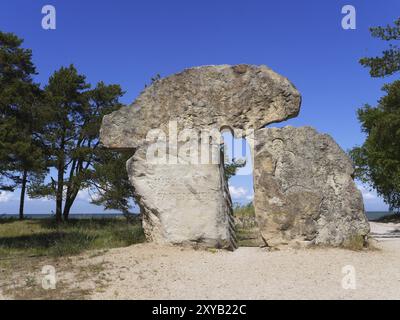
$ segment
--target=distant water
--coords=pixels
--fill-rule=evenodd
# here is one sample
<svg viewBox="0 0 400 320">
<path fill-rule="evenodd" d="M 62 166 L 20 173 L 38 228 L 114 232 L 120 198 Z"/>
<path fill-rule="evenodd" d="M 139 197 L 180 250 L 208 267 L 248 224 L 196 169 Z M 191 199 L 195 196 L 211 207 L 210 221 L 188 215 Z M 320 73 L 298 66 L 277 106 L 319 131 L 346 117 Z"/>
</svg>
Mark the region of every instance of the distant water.
<svg viewBox="0 0 400 320">
<path fill-rule="evenodd" d="M 97 213 L 91 214 L 71 214 L 68 216 L 72 219 L 96 219 L 113 218 L 123 216 L 121 213 Z M 50 218 L 55 216 L 52 214 L 25 214 L 24 216 L 29 219 L 37 219 Z M 0 214 L 0 219 L 3 218 L 18 218 L 18 214 Z M 133 214 L 136 215 L 136 213 Z"/>
<path fill-rule="evenodd" d="M 378 219 L 387 215 L 393 214 L 393 213 L 386 211 L 368 211 L 367 210 L 366 215 L 369 221 L 377 220 Z"/>
<path fill-rule="evenodd" d="M 118 217 L 123 215 L 120 213 L 95 213 L 93 214 L 70 214 L 70 218 L 75 219 L 87 219 L 94 218 L 92 219 L 113 218 Z M 390 212 L 378 211 L 367 211 L 366 213 L 368 220 L 372 221 L 380 218 L 386 215 L 390 215 Z M 54 215 L 50 214 L 26 214 L 25 216 L 26 218 L 35 219 L 40 219 L 54 217 Z M 18 218 L 18 214 L 0 214 L 0 219 L 3 218 L 12 218 L 10 217 Z"/>
</svg>

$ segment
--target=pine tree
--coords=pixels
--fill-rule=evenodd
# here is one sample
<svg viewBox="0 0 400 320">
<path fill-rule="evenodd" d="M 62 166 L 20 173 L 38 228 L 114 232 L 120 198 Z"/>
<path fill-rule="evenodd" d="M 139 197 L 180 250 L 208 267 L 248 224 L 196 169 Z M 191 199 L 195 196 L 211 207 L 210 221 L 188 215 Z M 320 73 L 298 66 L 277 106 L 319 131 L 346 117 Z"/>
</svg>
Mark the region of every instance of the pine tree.
<svg viewBox="0 0 400 320">
<path fill-rule="evenodd" d="M 126 163 L 129 158 L 132 157 L 133 152 L 129 151 L 119 151 L 101 150 L 97 156 L 89 183 L 89 187 L 92 193 L 96 195 L 92 200 L 92 203 L 98 205 L 103 205 L 106 210 L 120 210 L 125 216 L 130 216 L 131 202 L 134 196 L 134 189 L 129 180 L 126 169 Z"/>
<path fill-rule="evenodd" d="M 367 57 L 360 59 L 360 63 L 364 66 L 370 68 L 370 75 L 373 77 L 383 77 L 388 76 L 400 71 L 400 49 L 395 42 L 400 40 L 400 18 L 394 22 L 394 26 L 389 25 L 385 27 L 374 27 L 370 28 L 371 35 L 376 38 L 380 38 L 382 40 L 390 42 L 388 50 L 384 50 L 382 56 L 371 57 Z"/>
<path fill-rule="evenodd" d="M 32 76 L 36 74 L 35 67 L 32 61 L 32 54 L 30 50 L 21 47 L 23 41 L 13 34 L 0 32 L 0 190 L 14 191 L 17 187 L 21 188 L 19 215 L 22 220 L 24 213 L 24 204 L 26 187 L 30 181 L 45 173 L 45 158 L 39 141 L 36 137 L 40 109 L 41 91 L 38 85 L 33 83 Z"/>
<path fill-rule="evenodd" d="M 47 85 L 44 90 L 44 102 L 43 109 L 45 113 L 44 117 L 45 129 L 41 137 L 49 157 L 49 166 L 55 168 L 56 176 L 50 175 L 50 182 L 44 179 L 38 182 L 29 189 L 29 194 L 33 197 L 51 196 L 56 199 L 56 221 L 67 220 L 72 206 L 80 190 L 88 188 L 89 180 L 92 176 L 93 166 L 99 152 L 103 152 L 99 147 L 99 130 L 103 116 L 121 107 L 119 100 L 123 93 L 119 85 L 105 85 L 102 81 L 93 89 L 91 89 L 84 76 L 78 73 L 72 64 L 68 67 L 63 67 L 51 76 Z"/>
<path fill-rule="evenodd" d="M 363 131 L 367 137 L 363 145 L 352 149 L 350 153 L 356 167 L 356 175 L 362 182 L 367 183 L 377 190 L 377 192 L 389 206 L 389 211 L 400 211 L 400 98 L 400 80 L 397 80 L 390 84 L 387 84 L 382 88 L 386 95 L 380 99 L 377 106 L 366 105 L 358 110 L 358 118 L 361 124 Z M 359 62 L 363 65 L 370 68 L 370 73 L 372 77 L 383 77 L 395 74 L 400 71 L 400 50 L 396 42 L 400 40 L 400 18 L 395 21 L 394 26 L 376 27 L 370 29 L 373 37 L 379 38 L 385 41 L 391 41 L 388 49 L 384 51 L 382 56 L 362 58 Z"/>
</svg>

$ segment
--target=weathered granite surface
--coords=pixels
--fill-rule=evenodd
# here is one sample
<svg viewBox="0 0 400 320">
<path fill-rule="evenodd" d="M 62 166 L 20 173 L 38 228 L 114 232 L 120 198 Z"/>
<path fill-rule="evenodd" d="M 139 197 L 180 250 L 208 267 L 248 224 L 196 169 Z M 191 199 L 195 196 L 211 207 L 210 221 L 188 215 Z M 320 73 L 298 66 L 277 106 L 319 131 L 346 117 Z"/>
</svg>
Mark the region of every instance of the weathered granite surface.
<svg viewBox="0 0 400 320">
<path fill-rule="evenodd" d="M 236 248 L 236 240 L 232 212 L 232 204 L 227 185 L 223 175 L 224 171 L 221 165 L 207 164 L 182 165 L 178 164 L 152 164 L 147 161 L 144 150 L 140 148 L 127 163 L 127 168 L 131 183 L 135 188 L 138 203 L 143 215 L 143 227 L 148 240 L 158 243 L 167 243 L 200 247 L 207 247 L 224 248 L 232 250 Z"/>
<path fill-rule="evenodd" d="M 270 246 L 277 246 L 296 242 L 306 244 L 320 244 L 338 246 L 355 239 L 364 238 L 369 232 L 369 224 L 365 215 L 363 201 L 361 193 L 357 188 L 352 177 L 354 170 L 351 161 L 346 154 L 329 135 L 317 133 L 315 129 L 308 127 L 295 128 L 290 126 L 281 129 L 277 128 L 267 128 L 256 131 L 255 136 L 255 158 L 254 169 L 255 207 L 256 215 L 263 239 Z"/>
<path fill-rule="evenodd" d="M 264 66 L 239 65 L 235 66 L 222 65 L 190 68 L 180 73 L 156 81 L 142 92 L 132 105 L 104 117 L 100 133 L 101 142 L 105 147 L 117 149 L 133 149 L 134 155 L 126 164 L 131 183 L 135 186 L 136 200 L 141 208 L 144 229 L 148 239 L 156 242 L 200 246 L 228 248 L 232 249 L 236 246 L 232 218 L 232 206 L 226 182 L 223 178 L 223 167 L 221 163 L 198 164 L 188 163 L 153 163 L 148 161 L 146 154 L 152 142 L 147 139 L 150 129 L 165 132 L 168 144 L 175 139 L 170 137 L 171 121 L 176 122 L 176 131 L 193 128 L 202 131 L 212 129 L 220 130 L 226 127 L 243 130 L 260 128 L 269 123 L 284 120 L 297 115 L 299 111 L 301 100 L 300 94 L 288 80 Z M 161 153 L 166 153 L 167 158 L 182 159 L 177 149 L 182 143 L 174 143 Z M 219 150 L 219 146 L 212 142 L 211 146 Z"/>
<path fill-rule="evenodd" d="M 215 128 L 219 130 L 224 127 L 240 129 L 258 129 L 270 123 L 281 121 L 297 116 L 300 108 L 301 98 L 300 94 L 287 78 L 277 74 L 266 66 L 238 65 L 234 66 L 224 65 L 217 66 L 206 66 L 190 68 L 178 73 L 156 81 L 144 90 L 131 106 L 122 109 L 104 117 L 100 133 L 101 141 L 103 145 L 109 148 L 135 148 L 143 145 L 150 129 L 159 129 L 167 133 L 169 121 L 177 120 L 178 130 L 193 128 L 199 129 L 210 128 Z"/>
<path fill-rule="evenodd" d="M 221 162 L 200 163 L 201 143 L 214 150 L 214 154 L 220 159 L 220 146 L 218 141 L 203 141 L 197 133 L 212 130 L 219 131 L 224 128 L 248 130 L 255 129 L 255 136 L 250 136 L 251 131 L 244 132 L 254 150 L 254 168 L 255 210 L 261 234 L 267 245 L 272 246 L 297 243 L 339 246 L 355 239 L 364 239 L 369 231 L 369 225 L 365 216 L 362 198 L 352 179 L 353 167 L 349 158 L 329 136 L 320 134 L 310 127 L 296 128 L 291 127 L 262 129 L 265 125 L 275 122 L 281 122 L 298 114 L 301 102 L 301 95 L 288 80 L 264 66 L 239 65 L 235 66 L 222 65 L 191 68 L 177 74 L 156 81 L 143 91 L 132 105 L 104 117 L 100 135 L 102 144 L 106 147 L 117 149 L 132 149 L 133 156 L 127 163 L 128 174 L 136 192 L 136 200 L 141 209 L 145 234 L 149 240 L 161 243 L 235 249 L 236 243 L 232 215 L 232 205 Z M 188 145 L 186 139 L 180 140 L 180 133 L 192 128 L 196 129 L 194 141 L 191 132 L 189 148 L 183 153 L 181 148 Z M 167 147 L 154 150 L 156 137 Z M 194 157 L 187 157 L 187 151 L 198 150 L 199 154 Z M 156 154 L 160 161 L 153 162 L 149 160 L 149 154 Z M 149 131 L 154 134 L 149 138 Z"/>
</svg>

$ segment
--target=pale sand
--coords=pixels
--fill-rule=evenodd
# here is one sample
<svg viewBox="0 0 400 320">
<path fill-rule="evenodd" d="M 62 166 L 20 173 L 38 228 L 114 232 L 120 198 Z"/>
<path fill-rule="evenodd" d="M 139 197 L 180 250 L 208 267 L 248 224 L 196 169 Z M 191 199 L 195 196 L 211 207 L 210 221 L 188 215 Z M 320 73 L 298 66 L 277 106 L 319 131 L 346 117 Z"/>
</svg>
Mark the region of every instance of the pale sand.
<svg viewBox="0 0 400 320">
<path fill-rule="evenodd" d="M 374 245 L 381 249 L 358 252 L 341 249 L 288 249 L 269 252 L 264 249 L 244 247 L 232 252 L 220 250 L 216 252 L 168 247 L 162 247 L 149 244 L 134 245 L 130 247 L 111 250 L 100 257 L 87 258 L 92 263 L 97 260 L 106 262 L 102 277 L 107 279 L 108 284 L 101 292 L 97 291 L 90 298 L 97 299 L 400 299 L 400 238 L 385 238 Z M 352 265 L 355 269 L 356 289 L 342 289 L 342 268 L 347 265 Z M 379 224 L 371 223 L 373 233 L 390 233 L 400 225 Z M 85 259 L 79 263 L 85 263 Z"/>
<path fill-rule="evenodd" d="M 376 239 L 381 240 L 391 238 L 400 238 L 400 223 L 384 223 L 370 222 L 371 230 L 371 231 L 370 235 Z"/>
</svg>

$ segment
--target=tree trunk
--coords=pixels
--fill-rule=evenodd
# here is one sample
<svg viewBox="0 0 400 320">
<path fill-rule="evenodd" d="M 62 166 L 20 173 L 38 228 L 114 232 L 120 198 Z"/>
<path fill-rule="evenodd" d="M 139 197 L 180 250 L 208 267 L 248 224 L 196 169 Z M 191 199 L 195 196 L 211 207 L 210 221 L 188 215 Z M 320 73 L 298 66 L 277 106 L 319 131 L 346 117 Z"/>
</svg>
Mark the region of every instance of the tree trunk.
<svg viewBox="0 0 400 320">
<path fill-rule="evenodd" d="M 20 199 L 19 215 L 19 219 L 22 220 L 24 219 L 24 205 L 26 189 L 27 179 L 27 170 L 24 170 L 23 172 L 22 183 Z"/>
<path fill-rule="evenodd" d="M 69 194 L 65 201 L 64 210 L 63 214 L 64 220 L 68 220 L 69 218 L 70 211 L 73 204 L 77 196 L 78 192 L 74 191 L 70 193 Z"/>
<path fill-rule="evenodd" d="M 59 160 L 58 171 L 57 191 L 56 192 L 56 221 L 61 223 L 62 219 L 62 206 L 63 196 L 64 176 L 64 168 L 63 161 Z"/>
<path fill-rule="evenodd" d="M 63 216 L 63 217 L 65 221 L 68 221 L 69 217 L 70 210 L 72 206 L 72 204 L 70 200 L 68 199 L 66 199 L 64 207 Z"/>
<path fill-rule="evenodd" d="M 73 203 L 72 195 L 73 181 L 72 183 L 73 178 L 73 174 L 75 170 L 77 162 L 75 159 L 72 163 L 70 170 L 69 177 L 67 185 L 67 189 L 65 203 L 64 207 L 63 216 L 65 220 L 68 220 L 70 211 L 71 208 Z"/>
</svg>

